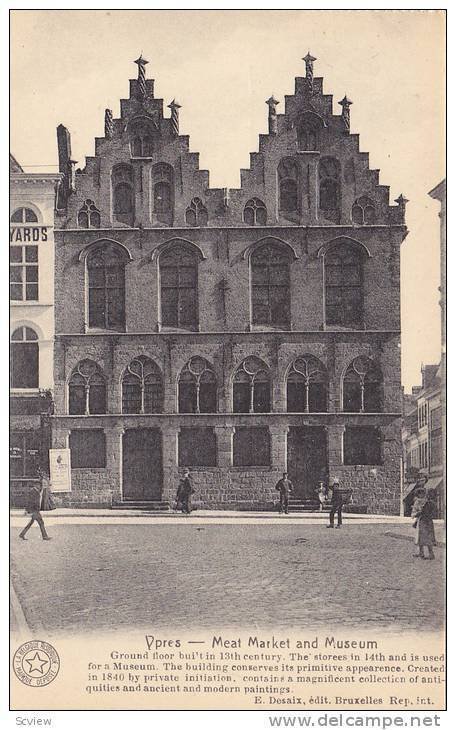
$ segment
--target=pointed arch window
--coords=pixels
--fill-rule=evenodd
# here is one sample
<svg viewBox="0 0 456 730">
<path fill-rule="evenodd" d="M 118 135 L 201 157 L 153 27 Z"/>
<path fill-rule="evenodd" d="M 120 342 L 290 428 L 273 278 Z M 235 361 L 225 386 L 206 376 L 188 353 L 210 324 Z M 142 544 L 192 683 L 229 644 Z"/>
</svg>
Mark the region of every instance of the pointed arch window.
<svg viewBox="0 0 456 730">
<path fill-rule="evenodd" d="M 306 113 L 300 117 L 297 124 L 297 143 L 299 151 L 317 151 L 320 146 L 320 130 L 322 126 L 322 121 L 318 116 L 310 113 Z"/>
<path fill-rule="evenodd" d="M 322 363 L 316 358 L 312 356 L 304 356 L 296 359 L 292 364 L 288 375 L 287 384 L 287 412 L 316 412 L 321 413 L 327 411 L 327 378 L 326 371 Z"/>
<path fill-rule="evenodd" d="M 255 250 L 250 257 L 252 298 L 252 322 L 256 325 L 266 325 L 286 328 L 290 328 L 290 277 L 289 273 L 290 257 L 288 250 L 283 245 L 272 243 L 266 243 Z"/>
<path fill-rule="evenodd" d="M 162 377 L 159 368 L 150 358 L 141 355 L 131 361 L 124 373 L 122 380 L 122 413 L 140 414 L 159 413 L 163 412 L 163 386 Z"/>
<path fill-rule="evenodd" d="M 298 213 L 300 209 L 299 192 L 299 167 L 296 161 L 291 158 L 285 158 L 280 161 L 278 169 L 279 201 L 279 211 L 285 213 Z"/>
<path fill-rule="evenodd" d="M 172 225 L 174 213 L 174 171 L 171 165 L 164 163 L 158 163 L 152 167 L 153 189 L 153 197 L 154 213 L 159 221 Z"/>
<path fill-rule="evenodd" d="M 363 324 L 363 255 L 356 246 L 347 243 L 343 243 L 327 252 L 324 258 L 325 282 L 325 310 L 326 324 L 347 326 Z"/>
<path fill-rule="evenodd" d="M 248 200 L 245 206 L 243 216 L 244 224 L 252 226 L 258 225 L 263 226 L 267 224 L 267 211 L 264 202 L 258 198 Z"/>
<path fill-rule="evenodd" d="M 11 335 L 10 354 L 11 358 L 10 377 L 11 388 L 24 389 L 35 389 L 39 387 L 39 353 L 38 336 L 32 328 L 26 326 L 22 326 L 14 330 Z"/>
<path fill-rule="evenodd" d="M 236 413 L 255 413 L 253 412 L 265 413 L 271 411 L 271 392 L 270 371 L 266 364 L 257 357 L 252 356 L 245 359 L 236 371 L 233 382 L 233 411 Z"/>
<path fill-rule="evenodd" d="M 78 216 L 78 226 L 82 228 L 100 228 L 100 213 L 95 204 L 93 200 L 87 199 L 79 211 Z"/>
<path fill-rule="evenodd" d="M 194 227 L 206 226 L 208 221 L 208 215 L 207 210 L 203 204 L 202 200 L 196 196 L 191 202 L 189 207 L 187 208 L 185 216 L 187 225 Z"/>
<path fill-rule="evenodd" d="M 366 356 L 360 356 L 355 358 L 346 371 L 343 382 L 343 410 L 346 412 L 365 412 L 370 413 L 382 411 L 382 376 L 380 368 L 376 363 Z"/>
<path fill-rule="evenodd" d="M 188 245 L 182 243 L 173 246 L 163 252 L 159 257 L 161 304 L 161 324 L 165 326 L 197 329 L 198 323 L 198 265 L 199 259 L 197 253 Z"/>
<path fill-rule="evenodd" d="M 215 413 L 217 410 L 217 385 L 215 373 L 209 363 L 202 357 L 194 356 L 186 365 L 180 373 L 178 385 L 178 407 L 179 413 Z"/>
<path fill-rule="evenodd" d="M 114 216 L 117 221 L 130 225 L 134 223 L 135 206 L 134 193 L 134 177 L 132 165 L 120 164 L 114 167 L 112 173 L 113 209 Z"/>
<path fill-rule="evenodd" d="M 129 125 L 130 141 L 130 149 L 132 157 L 152 157 L 154 150 L 154 141 L 155 129 L 153 125 L 144 119 L 145 120 L 138 120 Z"/>
<path fill-rule="evenodd" d="M 320 160 L 319 167 L 319 209 L 324 217 L 336 223 L 340 223 L 340 163 L 336 158 L 326 157 Z"/>
<path fill-rule="evenodd" d="M 69 383 L 69 415 L 85 415 L 102 414 L 106 413 L 106 384 L 105 379 L 101 370 L 97 363 L 89 359 L 85 359 L 77 364 L 72 373 Z"/>
<path fill-rule="evenodd" d="M 375 224 L 376 219 L 375 206 L 374 202 L 368 196 L 362 196 L 356 200 L 352 207 L 352 218 L 354 224 L 361 225 L 370 225 Z"/>
<path fill-rule="evenodd" d="M 97 328 L 121 331 L 125 329 L 125 273 L 126 255 L 122 249 L 110 243 L 105 243 L 87 254 L 88 297 L 88 328 Z"/>
</svg>

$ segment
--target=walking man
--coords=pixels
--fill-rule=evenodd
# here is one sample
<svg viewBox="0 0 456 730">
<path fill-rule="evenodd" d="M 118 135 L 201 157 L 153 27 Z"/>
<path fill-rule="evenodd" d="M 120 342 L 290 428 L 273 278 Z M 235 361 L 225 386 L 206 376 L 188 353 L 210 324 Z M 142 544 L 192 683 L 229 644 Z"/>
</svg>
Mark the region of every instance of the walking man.
<svg viewBox="0 0 456 730">
<path fill-rule="evenodd" d="M 36 521 L 40 529 L 43 541 L 52 539 L 47 534 L 43 519 L 40 511 L 41 507 L 43 488 L 43 475 L 41 469 L 37 468 L 37 476 L 40 481 L 30 489 L 28 506 L 26 510 L 31 516 L 30 520 L 22 531 L 20 532 L 19 537 L 24 540 L 26 540 L 26 534 L 33 524 Z"/>
<path fill-rule="evenodd" d="M 184 469 L 184 475 L 181 481 L 180 481 L 176 497 L 177 507 L 178 509 L 180 505 L 181 511 L 185 514 L 191 514 L 191 496 L 194 492 L 191 481 L 190 477 L 190 473 L 188 469 Z"/>
<path fill-rule="evenodd" d="M 289 495 L 293 490 L 293 486 L 291 482 L 288 478 L 288 474 L 284 471 L 282 479 L 279 480 L 276 485 L 276 489 L 280 494 L 279 514 L 283 513 L 288 514 L 289 504 Z"/>
<path fill-rule="evenodd" d="M 344 502 L 343 495 L 340 489 L 339 479 L 335 476 L 332 486 L 329 490 L 329 494 L 328 495 L 330 503 L 329 523 L 328 528 L 334 528 L 334 518 L 337 511 L 337 528 L 342 527 L 342 511 Z"/>
</svg>

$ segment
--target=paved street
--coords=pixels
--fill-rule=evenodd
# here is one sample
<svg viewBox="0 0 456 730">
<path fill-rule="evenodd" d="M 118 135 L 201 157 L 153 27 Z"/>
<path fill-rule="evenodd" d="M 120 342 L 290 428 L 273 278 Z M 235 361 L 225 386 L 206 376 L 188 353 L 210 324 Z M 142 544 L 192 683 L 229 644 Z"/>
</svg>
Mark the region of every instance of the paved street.
<svg viewBox="0 0 456 730">
<path fill-rule="evenodd" d="M 328 530 L 323 522 L 279 523 L 198 523 L 138 524 L 122 519 L 118 524 L 98 524 L 87 519 L 80 525 L 62 519 L 48 525 L 53 541 L 42 543 L 35 525 L 25 542 L 18 540 L 19 527 L 12 528 L 12 582 L 31 630 L 66 631 L 178 626 L 183 629 L 219 627 L 313 627 L 381 626 L 387 629 L 433 629 L 442 626 L 443 604 L 443 548 L 437 546 L 435 562 L 412 559 L 411 524 L 349 522 L 340 530 Z M 442 539 L 441 528 L 437 530 L 438 539 Z"/>
</svg>

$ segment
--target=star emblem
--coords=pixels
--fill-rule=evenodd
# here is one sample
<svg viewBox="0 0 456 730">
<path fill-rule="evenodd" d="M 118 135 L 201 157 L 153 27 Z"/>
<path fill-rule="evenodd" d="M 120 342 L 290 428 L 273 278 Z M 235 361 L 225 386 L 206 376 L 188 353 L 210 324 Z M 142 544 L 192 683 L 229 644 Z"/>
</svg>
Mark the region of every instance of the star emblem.
<svg viewBox="0 0 456 730">
<path fill-rule="evenodd" d="M 44 674 L 43 667 L 47 664 L 49 664 L 49 658 L 42 659 L 38 651 L 36 651 L 32 659 L 25 659 L 26 662 L 29 666 L 29 673 L 36 672 L 40 674 Z"/>
</svg>

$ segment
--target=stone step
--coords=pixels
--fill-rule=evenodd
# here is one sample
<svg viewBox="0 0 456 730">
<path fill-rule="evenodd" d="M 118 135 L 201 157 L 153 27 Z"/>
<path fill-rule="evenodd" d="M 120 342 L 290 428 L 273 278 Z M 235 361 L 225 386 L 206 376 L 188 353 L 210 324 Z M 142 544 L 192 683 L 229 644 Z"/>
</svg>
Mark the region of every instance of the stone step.
<svg viewBox="0 0 456 730">
<path fill-rule="evenodd" d="M 112 507 L 113 510 L 139 510 L 151 512 L 162 512 L 169 511 L 169 503 L 162 501 L 124 501 L 120 502 L 113 502 Z"/>
</svg>

